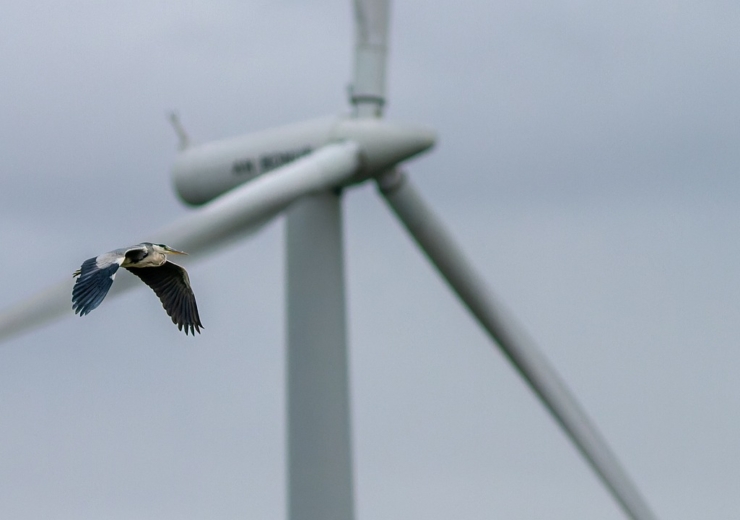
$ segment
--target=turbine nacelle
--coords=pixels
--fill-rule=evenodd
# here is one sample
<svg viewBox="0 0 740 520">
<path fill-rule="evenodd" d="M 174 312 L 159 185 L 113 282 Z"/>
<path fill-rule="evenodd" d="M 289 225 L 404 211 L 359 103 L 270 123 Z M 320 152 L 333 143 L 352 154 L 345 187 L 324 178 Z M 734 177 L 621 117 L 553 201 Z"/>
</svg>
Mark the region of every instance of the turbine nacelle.
<svg viewBox="0 0 740 520">
<path fill-rule="evenodd" d="M 312 152 L 330 143 L 348 141 L 356 142 L 360 146 L 361 165 L 356 174 L 345 184 L 354 184 L 376 176 L 394 166 L 432 147 L 436 139 L 435 132 L 418 126 L 375 119 L 360 119 L 345 117 L 327 117 L 298 123 L 232 138 L 186 148 L 177 157 L 172 172 L 175 189 L 182 200 L 190 205 L 201 205 L 240 185 Z"/>
</svg>

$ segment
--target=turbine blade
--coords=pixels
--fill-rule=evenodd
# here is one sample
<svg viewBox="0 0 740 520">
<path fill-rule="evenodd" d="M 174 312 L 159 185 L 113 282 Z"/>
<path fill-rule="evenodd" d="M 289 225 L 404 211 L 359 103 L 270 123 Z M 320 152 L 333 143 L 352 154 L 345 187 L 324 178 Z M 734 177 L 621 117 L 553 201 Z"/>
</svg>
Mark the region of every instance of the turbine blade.
<svg viewBox="0 0 740 520">
<path fill-rule="evenodd" d="M 10 337 L 58 318 L 66 314 L 73 315 L 71 303 L 71 295 L 74 284 L 74 280 L 70 278 L 5 311 L 0 317 L 0 342 Z"/>
<path fill-rule="evenodd" d="M 640 493 L 585 412 L 549 362 L 503 307 L 491 294 L 481 277 L 477 274 L 441 222 L 426 204 L 414 187 L 400 172 L 392 171 L 378 179 L 378 186 L 388 204 L 419 246 L 449 285 L 505 354 L 548 409 L 595 471 L 629 517 L 635 520 L 652 520 L 656 518 Z"/>
<path fill-rule="evenodd" d="M 150 235 L 150 242 L 170 244 L 189 253 L 188 260 L 198 257 L 254 231 L 303 195 L 323 191 L 339 185 L 353 175 L 359 167 L 359 145 L 349 141 L 323 147 L 302 158 L 266 174 L 223 195 L 165 228 Z M 0 314 L 0 342 L 66 315 L 72 315 L 71 293 L 74 280 L 70 279 L 15 306 Z M 135 285 L 133 277 L 120 277 L 114 284 L 107 299 Z"/>
<path fill-rule="evenodd" d="M 390 0 L 354 0 L 355 39 L 354 76 L 350 94 L 352 103 L 355 107 L 355 115 L 362 117 L 380 117 L 385 100 L 385 82 Z"/>
</svg>

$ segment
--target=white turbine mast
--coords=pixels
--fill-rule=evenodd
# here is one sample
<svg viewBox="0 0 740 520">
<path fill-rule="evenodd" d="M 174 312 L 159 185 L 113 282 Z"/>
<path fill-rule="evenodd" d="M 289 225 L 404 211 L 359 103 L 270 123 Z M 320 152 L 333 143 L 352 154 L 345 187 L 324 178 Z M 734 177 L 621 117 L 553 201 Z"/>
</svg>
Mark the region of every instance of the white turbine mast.
<svg viewBox="0 0 740 520">
<path fill-rule="evenodd" d="M 609 490 L 626 515 L 635 520 L 651 520 L 656 518 L 589 418 L 547 360 L 495 298 L 450 235 L 398 166 L 404 161 L 434 146 L 435 132 L 418 126 L 382 121 L 384 102 L 390 0 L 354 0 L 355 40 L 353 80 L 348 92 L 353 109 L 350 117 L 328 117 L 202 145 L 192 145 L 175 114 L 171 118 L 180 140 L 180 151 L 173 168 L 176 191 L 185 202 L 201 207 L 170 226 L 149 235 L 148 241 L 175 245 L 196 257 L 213 251 L 216 247 L 244 237 L 284 210 L 287 214 L 286 251 L 287 256 L 288 520 L 352 520 L 354 516 L 353 480 L 345 304 L 341 202 L 343 188 L 374 179 L 386 202 L 445 280 L 526 381 Z M 0 342 L 64 315 L 72 315 L 70 279 L 0 314 Z M 126 278 L 117 281 L 110 294 L 119 293 L 134 285 Z"/>
</svg>

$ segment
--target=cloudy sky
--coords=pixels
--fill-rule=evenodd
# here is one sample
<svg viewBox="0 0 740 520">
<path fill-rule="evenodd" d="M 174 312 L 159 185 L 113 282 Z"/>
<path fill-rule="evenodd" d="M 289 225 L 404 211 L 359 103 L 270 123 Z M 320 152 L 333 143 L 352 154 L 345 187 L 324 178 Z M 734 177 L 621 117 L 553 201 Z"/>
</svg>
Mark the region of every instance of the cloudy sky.
<svg viewBox="0 0 740 520">
<path fill-rule="evenodd" d="M 438 148 L 407 168 L 492 287 L 529 330 L 594 419 L 661 519 L 735 518 L 740 507 L 740 344 L 740 175 L 740 5 L 724 0 L 597 3 L 581 0 L 459 3 L 407 0 L 393 5 L 387 117 L 431 126 L 439 132 Z M 346 110 L 346 88 L 351 72 L 352 15 L 348 0 L 121 2 L 6 0 L 0 23 L 0 309 L 70 276 L 84 259 L 130 243 L 188 213 L 171 190 L 169 172 L 177 142 L 164 113 L 176 108 L 194 140 L 202 142 Z M 283 269 L 283 222 L 279 219 L 259 234 L 190 268 L 206 331 L 194 340 L 175 330 L 150 290 L 135 291 L 107 302 L 85 319 L 68 318 L 0 345 L 0 518 L 127 519 L 283 518 L 285 514 Z M 348 191 L 345 204 L 357 519 L 623 518 L 622 513 L 530 391 L 457 302 L 384 207 L 370 184 Z"/>
</svg>

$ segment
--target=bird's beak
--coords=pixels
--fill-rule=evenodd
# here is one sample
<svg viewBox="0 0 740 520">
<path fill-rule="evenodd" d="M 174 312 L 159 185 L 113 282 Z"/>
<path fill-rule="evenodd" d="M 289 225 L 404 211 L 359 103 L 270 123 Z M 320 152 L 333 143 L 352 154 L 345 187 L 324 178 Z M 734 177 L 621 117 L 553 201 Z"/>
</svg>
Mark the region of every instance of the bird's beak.
<svg viewBox="0 0 740 520">
<path fill-rule="evenodd" d="M 188 253 L 170 248 L 168 247 L 167 251 L 166 252 L 167 254 L 182 255 L 187 255 Z"/>
</svg>

